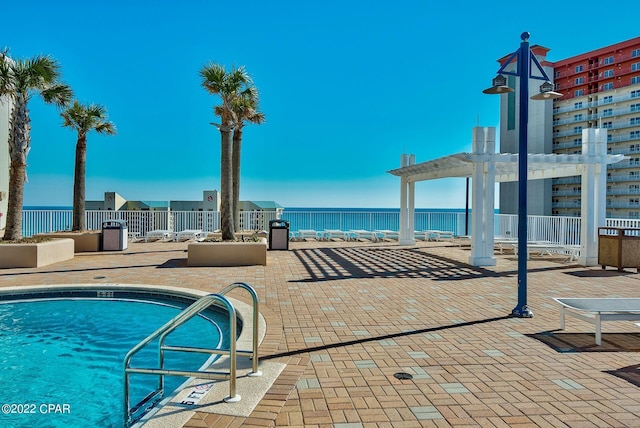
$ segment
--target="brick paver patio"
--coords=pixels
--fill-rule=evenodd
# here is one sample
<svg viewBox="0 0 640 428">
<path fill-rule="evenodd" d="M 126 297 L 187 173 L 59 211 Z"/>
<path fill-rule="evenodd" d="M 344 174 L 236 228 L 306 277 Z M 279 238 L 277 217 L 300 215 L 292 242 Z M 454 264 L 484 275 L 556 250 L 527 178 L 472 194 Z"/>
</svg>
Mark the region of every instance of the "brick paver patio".
<svg viewBox="0 0 640 428">
<path fill-rule="evenodd" d="M 535 315 L 531 320 L 508 317 L 517 300 L 517 259 L 512 255 L 497 255 L 497 267 L 478 268 L 467 265 L 469 250 L 444 243 L 420 243 L 415 247 L 399 247 L 396 243 L 292 242 L 289 251 L 268 252 L 268 266 L 233 268 L 187 268 L 185 243 L 132 243 L 125 252 L 79 254 L 72 260 L 36 269 L 0 269 L 0 286 L 100 283 L 168 285 L 215 292 L 234 281 L 246 281 L 258 291 L 268 332 L 260 348 L 261 358 L 288 364 L 249 418 L 197 413 L 185 427 L 331 427 L 340 428 L 450 426 L 640 427 L 640 329 L 632 321 L 603 323 L 603 346 L 594 345 L 593 325 L 569 317 L 566 331 L 559 331 L 558 308 L 552 297 L 640 297 L 640 274 L 567 264 L 561 257 L 535 257 L 529 262 L 528 303 Z M 396 379 L 398 373 L 409 373 L 413 379 Z M 244 293 L 231 296 L 246 301 Z"/>
</svg>

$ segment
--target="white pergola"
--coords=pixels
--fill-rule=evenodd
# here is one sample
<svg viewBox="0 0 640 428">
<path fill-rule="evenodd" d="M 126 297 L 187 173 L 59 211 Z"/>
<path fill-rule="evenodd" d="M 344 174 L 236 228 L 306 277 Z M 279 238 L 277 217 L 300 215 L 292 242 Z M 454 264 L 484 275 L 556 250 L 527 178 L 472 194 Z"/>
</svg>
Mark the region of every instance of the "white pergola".
<svg viewBox="0 0 640 428">
<path fill-rule="evenodd" d="M 415 164 L 412 155 L 403 155 L 401 167 L 388 172 L 401 178 L 400 225 L 400 245 L 415 245 L 413 220 L 415 209 L 415 182 L 452 177 L 472 177 L 472 227 L 470 264 L 476 266 L 492 266 L 496 264 L 494 253 L 494 192 L 496 182 L 518 181 L 518 154 L 495 153 L 495 127 L 474 127 L 473 132 L 473 152 L 455 154 L 434 160 Z M 607 129 L 591 128 L 582 131 L 582 154 L 528 154 L 528 180 L 582 175 L 581 228 L 581 249 L 578 263 L 588 266 L 597 265 L 597 226 L 604 226 L 606 215 L 606 165 L 624 160 L 624 155 L 607 155 Z"/>
</svg>

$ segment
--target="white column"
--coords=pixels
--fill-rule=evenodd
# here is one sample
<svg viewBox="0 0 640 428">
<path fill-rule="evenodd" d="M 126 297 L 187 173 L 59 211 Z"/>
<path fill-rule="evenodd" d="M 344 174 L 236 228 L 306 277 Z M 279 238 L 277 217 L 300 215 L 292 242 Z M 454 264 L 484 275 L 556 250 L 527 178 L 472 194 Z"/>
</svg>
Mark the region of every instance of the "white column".
<svg viewBox="0 0 640 428">
<path fill-rule="evenodd" d="M 409 181 L 406 177 L 401 177 L 401 188 L 400 217 L 399 245 L 406 246 L 410 246 L 415 245 L 414 232 L 414 217 L 415 209 L 414 205 L 415 197 L 415 183 Z M 401 166 L 403 167 L 415 164 L 415 155 L 403 154 L 401 158 Z"/>
<path fill-rule="evenodd" d="M 582 154 L 588 156 L 590 161 L 583 170 L 581 182 L 581 248 L 578 263 L 584 266 L 596 266 L 598 262 L 598 227 L 605 225 L 606 217 L 606 165 L 607 143 L 607 128 L 589 128 L 582 131 Z"/>
<path fill-rule="evenodd" d="M 486 159 L 481 162 L 474 162 L 472 180 L 472 223 L 471 254 L 469 258 L 469 264 L 476 266 L 493 266 L 497 264 L 494 254 L 494 208 L 495 162 L 491 157 L 495 152 L 495 128 L 473 127 L 473 153 L 480 155 L 486 155 Z"/>
</svg>

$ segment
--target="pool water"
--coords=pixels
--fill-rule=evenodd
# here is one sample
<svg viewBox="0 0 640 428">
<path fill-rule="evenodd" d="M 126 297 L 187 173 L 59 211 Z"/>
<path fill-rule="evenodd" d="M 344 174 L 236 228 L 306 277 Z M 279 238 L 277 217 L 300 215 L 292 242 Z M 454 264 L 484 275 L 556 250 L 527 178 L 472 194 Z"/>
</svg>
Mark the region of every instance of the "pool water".
<svg viewBox="0 0 640 428">
<path fill-rule="evenodd" d="M 17 302 L 0 304 L 0 402 L 2 408 L 0 427 L 123 427 L 123 360 L 126 353 L 136 344 L 180 312 L 185 306 L 135 301 L 86 299 L 82 300 L 57 300 Z M 165 344 L 216 348 L 227 334 L 228 316 L 208 311 L 206 317 L 195 317 L 168 336 Z M 197 370 L 210 356 L 202 354 L 166 352 L 166 367 Z M 157 376 L 133 374 L 130 378 L 132 406 L 157 387 Z M 157 342 L 153 342 L 131 360 L 131 367 L 157 367 Z M 165 377 L 165 392 L 169 393 L 187 379 L 183 377 Z M 224 331 L 221 335 L 220 325 Z"/>
</svg>

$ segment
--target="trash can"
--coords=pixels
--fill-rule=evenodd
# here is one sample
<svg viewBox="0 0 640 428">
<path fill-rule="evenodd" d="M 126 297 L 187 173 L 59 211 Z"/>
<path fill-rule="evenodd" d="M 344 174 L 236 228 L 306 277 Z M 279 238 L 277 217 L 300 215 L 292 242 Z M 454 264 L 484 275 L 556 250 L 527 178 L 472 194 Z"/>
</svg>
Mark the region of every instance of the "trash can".
<svg viewBox="0 0 640 428">
<path fill-rule="evenodd" d="M 269 250 L 289 250 L 289 222 L 285 220 L 270 220 L 269 223 Z"/>
<path fill-rule="evenodd" d="M 102 223 L 102 251 L 118 251 L 127 249 L 128 245 L 128 231 L 127 222 L 124 220 L 109 220 Z"/>
</svg>

